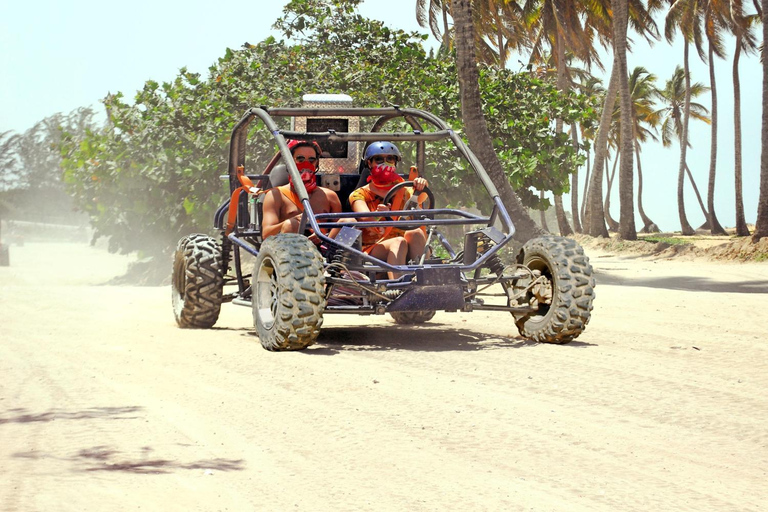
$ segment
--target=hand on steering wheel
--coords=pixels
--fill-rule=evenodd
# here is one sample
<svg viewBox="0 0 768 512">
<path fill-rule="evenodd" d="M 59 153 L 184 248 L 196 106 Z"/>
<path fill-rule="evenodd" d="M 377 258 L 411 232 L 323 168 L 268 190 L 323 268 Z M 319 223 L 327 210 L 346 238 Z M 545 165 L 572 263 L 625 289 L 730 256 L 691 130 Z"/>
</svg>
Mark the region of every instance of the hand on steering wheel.
<svg viewBox="0 0 768 512">
<path fill-rule="evenodd" d="M 434 195 L 427 185 L 420 191 L 414 190 L 413 194 L 400 209 L 404 210 L 427 209 L 433 209 L 435 204 Z M 381 203 L 390 206 L 390 207 L 396 193 L 404 187 L 414 186 L 414 181 L 405 181 L 397 184 L 388 191 Z M 422 194 L 426 194 L 426 199 L 420 202 L 418 201 Z M 389 216 L 385 216 L 384 219 L 388 221 L 393 219 Z M 428 206 L 424 206 L 425 201 L 428 201 Z"/>
</svg>

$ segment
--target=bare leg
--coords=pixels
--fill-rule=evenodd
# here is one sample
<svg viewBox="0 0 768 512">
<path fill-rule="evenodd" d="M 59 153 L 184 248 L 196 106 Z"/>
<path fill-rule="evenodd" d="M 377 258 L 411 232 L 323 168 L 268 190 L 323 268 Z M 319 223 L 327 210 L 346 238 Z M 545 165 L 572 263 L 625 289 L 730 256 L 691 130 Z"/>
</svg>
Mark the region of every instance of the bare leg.
<svg viewBox="0 0 768 512">
<path fill-rule="evenodd" d="M 370 255 L 379 259 L 385 259 L 386 262 L 392 265 L 404 265 L 407 252 L 407 243 L 403 237 L 397 237 L 386 240 L 375 245 L 370 253 Z M 389 272 L 388 273 L 389 278 L 392 279 L 399 277 L 399 273 Z"/>
<path fill-rule="evenodd" d="M 421 229 L 414 229 L 405 232 L 404 236 L 408 246 L 408 252 L 407 254 L 408 260 L 415 260 L 421 258 L 424 252 L 426 244 L 426 237 L 424 233 Z"/>
</svg>

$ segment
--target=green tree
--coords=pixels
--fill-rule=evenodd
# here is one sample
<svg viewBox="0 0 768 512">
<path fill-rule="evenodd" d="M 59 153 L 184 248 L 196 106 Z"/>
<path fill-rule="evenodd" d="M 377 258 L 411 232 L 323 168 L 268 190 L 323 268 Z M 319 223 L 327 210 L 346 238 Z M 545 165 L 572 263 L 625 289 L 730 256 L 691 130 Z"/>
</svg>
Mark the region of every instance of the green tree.
<svg viewBox="0 0 768 512">
<path fill-rule="evenodd" d="M 74 138 L 64 145 L 67 182 L 78 203 L 91 214 L 98 236 L 109 236 L 112 249 L 126 251 L 142 249 L 156 256 L 172 249 L 180 235 L 209 227 L 217 204 L 212 200 L 226 193 L 218 177 L 227 166 L 227 149 L 232 126 L 251 105 L 298 106 L 305 93 L 349 93 L 357 106 L 404 105 L 425 109 L 453 122 L 461 118 L 456 62 L 452 59 L 430 57 L 422 47 L 423 36 L 392 29 L 357 14 L 358 0 L 335 1 L 295 0 L 288 4 L 274 26 L 284 34 L 285 40 L 268 39 L 236 50 L 229 49 L 209 70 L 208 78 L 182 70 L 174 80 L 164 83 L 148 81 L 129 104 L 120 93 L 105 98 L 109 121 L 105 128 L 91 131 L 81 142 Z M 524 206 L 539 206 L 532 189 L 559 189 L 584 156 L 570 146 L 564 149 L 546 121 L 556 115 L 588 125 L 592 112 L 585 97 L 559 94 L 554 84 L 528 73 L 517 73 L 485 66 L 477 70 L 483 91 L 482 106 L 495 148 L 504 163 L 501 179 L 515 187 Z M 454 155 L 446 149 L 427 164 L 431 188 L 456 204 L 471 204 L 478 200 L 464 184 L 467 170 L 456 165 Z M 255 129 L 249 154 L 257 157 L 247 165 L 256 173 L 274 155 L 274 143 L 264 130 Z"/>
<path fill-rule="evenodd" d="M 19 179 L 18 175 L 19 171 L 18 162 L 16 154 L 19 135 L 9 131 L 0 133 L 0 192 L 14 187 Z"/>
<path fill-rule="evenodd" d="M 57 113 L 40 121 L 23 133 L 6 138 L 0 149 L 0 192 L 3 196 L 10 216 L 20 219 L 47 222 L 78 222 L 82 220 L 73 210 L 71 198 L 65 192 L 60 168 L 61 158 L 58 149 L 64 133 L 83 133 L 87 126 L 93 126 L 93 110 L 86 108 L 80 108 L 68 114 Z"/>
</svg>

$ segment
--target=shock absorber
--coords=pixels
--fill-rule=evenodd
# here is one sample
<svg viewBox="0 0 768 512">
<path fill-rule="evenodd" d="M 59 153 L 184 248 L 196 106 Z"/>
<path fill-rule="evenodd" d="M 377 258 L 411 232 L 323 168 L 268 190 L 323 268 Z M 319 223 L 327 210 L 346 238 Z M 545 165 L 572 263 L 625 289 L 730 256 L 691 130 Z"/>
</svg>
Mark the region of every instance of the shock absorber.
<svg viewBox="0 0 768 512">
<path fill-rule="evenodd" d="M 497 252 L 491 256 L 487 261 L 487 265 L 490 270 L 498 276 L 501 276 L 504 270 L 504 266 Z M 478 254 L 483 254 L 492 248 L 496 244 L 490 238 L 483 234 L 478 239 L 477 250 Z"/>
</svg>

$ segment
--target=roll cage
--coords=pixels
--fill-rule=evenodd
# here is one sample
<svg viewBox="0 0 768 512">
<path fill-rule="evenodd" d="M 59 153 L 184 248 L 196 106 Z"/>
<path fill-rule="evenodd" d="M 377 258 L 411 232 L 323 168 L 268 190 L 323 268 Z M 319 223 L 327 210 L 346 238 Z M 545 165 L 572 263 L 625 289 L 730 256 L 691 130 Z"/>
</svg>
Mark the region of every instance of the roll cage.
<svg viewBox="0 0 768 512">
<path fill-rule="evenodd" d="M 252 121 L 259 119 L 273 136 L 279 150 L 261 175 L 248 175 L 259 187 L 269 183 L 269 175 L 279 160 L 283 161 L 304 209 L 299 233 L 310 227 L 324 246 L 352 255 L 359 265 L 349 269 L 370 272 L 391 272 L 410 273 L 422 268 L 455 268 L 462 272 L 478 271 L 506 245 L 512 240 L 515 229 L 494 185 L 476 156 L 471 152 L 456 132 L 437 116 L 419 109 L 394 107 L 376 108 L 272 108 L 261 106 L 248 109 L 235 126 L 231 137 L 228 169 L 229 187 L 231 195 L 243 185 L 239 175 L 245 167 L 247 138 Z M 488 217 L 453 208 L 438 208 L 418 211 L 420 217 L 412 219 L 366 220 L 382 216 L 376 212 L 314 213 L 307 193 L 287 145 L 288 139 L 296 139 L 335 142 L 370 142 L 384 140 L 394 142 L 416 142 L 418 168 L 425 169 L 425 143 L 449 139 L 466 160 L 492 198 L 493 209 Z M 484 226 L 485 234 L 496 242 L 489 250 L 472 255 L 466 253 L 457 261 L 393 265 L 367 254 L 350 242 L 343 232 L 333 240 L 320 229 L 341 228 L 394 227 L 406 230 L 422 226 L 432 229 L 449 225 Z M 332 130 L 320 132 L 281 130 L 273 118 L 288 117 L 336 117 L 377 118 L 370 132 L 339 132 Z M 235 263 L 241 276 L 239 248 L 256 257 L 261 239 L 260 219 L 254 219 L 245 202 L 240 197 L 236 225 L 225 237 L 235 246 Z M 386 122 L 400 117 L 414 129 L 410 132 L 390 132 L 380 131 Z M 229 206 L 226 202 L 217 213 L 217 227 L 222 228 L 224 213 Z M 389 213 L 392 217 L 413 216 L 414 211 L 396 210 Z M 341 223 L 337 220 L 350 218 L 355 221 Z M 500 223 L 501 231 L 493 227 Z"/>
</svg>

